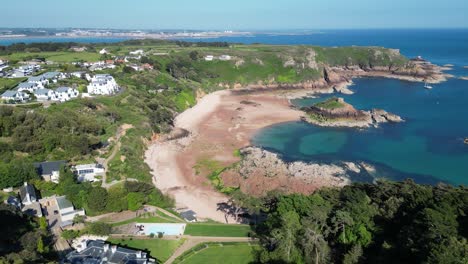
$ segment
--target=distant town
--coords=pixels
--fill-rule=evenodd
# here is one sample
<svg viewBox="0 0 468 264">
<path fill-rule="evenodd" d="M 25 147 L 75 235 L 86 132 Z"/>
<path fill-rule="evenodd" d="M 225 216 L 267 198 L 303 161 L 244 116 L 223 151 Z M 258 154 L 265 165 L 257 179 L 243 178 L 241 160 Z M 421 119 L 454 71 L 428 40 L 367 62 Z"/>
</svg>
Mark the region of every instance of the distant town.
<svg viewBox="0 0 468 264">
<path fill-rule="evenodd" d="M 166 39 L 189 38 L 213 38 L 229 36 L 241 36 L 250 35 L 253 33 L 249 32 L 226 30 L 201 31 L 191 30 L 131 30 L 109 29 L 81 29 L 77 28 L 63 29 L 0 29 L 0 38 L 14 38 L 37 37 L 65 37 L 69 38 L 88 37 L 110 37 L 123 38 L 154 39 Z"/>
</svg>

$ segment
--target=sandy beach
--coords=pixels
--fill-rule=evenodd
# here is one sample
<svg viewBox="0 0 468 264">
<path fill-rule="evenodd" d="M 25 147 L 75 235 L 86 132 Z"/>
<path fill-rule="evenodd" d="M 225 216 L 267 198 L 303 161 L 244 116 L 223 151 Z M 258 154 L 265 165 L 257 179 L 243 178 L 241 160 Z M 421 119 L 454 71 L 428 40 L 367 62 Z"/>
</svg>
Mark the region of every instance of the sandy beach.
<svg viewBox="0 0 468 264">
<path fill-rule="evenodd" d="M 146 153 L 146 161 L 152 169 L 154 184 L 161 190 L 175 199 L 177 208 L 188 208 L 195 211 L 199 218 L 210 219 L 220 222 L 234 223 L 235 219 L 218 210 L 218 204 L 228 201 L 228 197 L 215 190 L 207 179 L 208 171 L 203 171 L 197 175 L 194 166 L 201 160 L 212 160 L 226 166 L 240 160 L 233 154 L 236 149 L 248 146 L 251 138 L 257 130 L 270 125 L 282 122 L 299 120 L 303 112 L 290 108 L 288 100 L 270 93 L 253 94 L 234 91 L 220 91 L 204 96 L 196 105 L 177 116 L 175 120 L 175 126 L 190 131 L 190 136 L 170 141 L 158 141 L 151 145 Z"/>
</svg>

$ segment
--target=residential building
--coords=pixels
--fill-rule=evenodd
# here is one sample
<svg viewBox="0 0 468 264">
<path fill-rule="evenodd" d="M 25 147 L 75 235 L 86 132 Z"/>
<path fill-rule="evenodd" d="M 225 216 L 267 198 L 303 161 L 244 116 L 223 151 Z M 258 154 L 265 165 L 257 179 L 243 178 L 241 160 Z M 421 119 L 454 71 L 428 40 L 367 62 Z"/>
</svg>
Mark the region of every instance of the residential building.
<svg viewBox="0 0 468 264">
<path fill-rule="evenodd" d="M 59 101 L 64 102 L 72 99 L 78 97 L 79 93 L 77 89 L 68 87 L 60 87 L 55 90 L 55 92 L 56 96 Z"/>
<path fill-rule="evenodd" d="M 27 75 L 24 73 L 25 72 L 17 69 L 14 69 L 12 74 L 11 75 L 12 79 L 13 78 L 25 77 Z"/>
<path fill-rule="evenodd" d="M 35 76 L 29 77 L 27 83 L 35 83 L 37 84 L 39 88 L 43 88 L 50 82 L 42 75 L 38 75 L 40 76 Z"/>
<path fill-rule="evenodd" d="M 42 88 L 41 87 L 38 83 L 32 82 L 22 82 L 24 83 L 20 83 L 17 87 L 17 91 L 21 92 L 26 91 L 32 93 L 38 89 Z"/>
<path fill-rule="evenodd" d="M 231 56 L 229 55 L 221 55 L 220 57 L 219 55 L 219 60 L 226 61 L 227 61 L 231 60 Z"/>
<path fill-rule="evenodd" d="M 34 91 L 34 95 L 35 95 L 38 101 L 56 101 L 58 100 L 57 95 L 53 90 L 43 88 L 45 89 L 38 89 Z"/>
<path fill-rule="evenodd" d="M 140 49 L 133 51 L 129 52 L 130 55 L 143 55 L 144 53 L 145 52 L 141 49 Z"/>
<path fill-rule="evenodd" d="M 145 63 L 141 65 L 142 68 L 146 70 L 153 70 L 153 66 L 151 64 Z"/>
<path fill-rule="evenodd" d="M 204 57 L 205 61 L 213 61 L 214 57 L 213 55 L 208 55 Z"/>
<path fill-rule="evenodd" d="M 103 55 L 104 54 L 108 54 L 108 52 L 104 47 L 103 49 L 99 51 L 99 54 Z"/>
<path fill-rule="evenodd" d="M 31 75 L 35 72 L 39 71 L 41 67 L 40 65 L 34 64 L 25 64 L 27 65 L 23 65 L 14 70 L 14 76 L 12 77 L 22 77 L 26 76 Z M 21 75 L 23 76 L 20 76 Z"/>
<path fill-rule="evenodd" d="M 66 165 L 66 161 L 61 160 L 59 161 L 41 162 L 35 163 L 33 164 L 37 171 L 40 176 L 46 181 L 51 181 L 57 183 L 59 182 L 60 172 L 61 167 L 65 166 Z"/>
<path fill-rule="evenodd" d="M 77 165 L 73 168 L 77 176 L 77 179 L 79 182 L 88 181 L 92 182 L 97 181 L 96 176 L 102 176 L 105 172 L 105 171 L 104 167 L 100 164 L 86 164 L 82 165 Z"/>
<path fill-rule="evenodd" d="M 37 198 L 34 187 L 35 186 L 28 184 L 26 181 L 23 186 L 20 187 L 19 191 L 21 202 L 24 205 L 29 205 L 35 202 L 37 202 Z"/>
<path fill-rule="evenodd" d="M 66 78 L 65 77 L 65 75 L 63 73 L 59 72 L 47 72 L 41 75 L 48 80 L 54 83 L 56 83 L 58 80 Z"/>
<path fill-rule="evenodd" d="M 55 198 L 61 222 L 61 227 L 63 227 L 68 226 L 73 224 L 73 220 L 77 214 L 78 215 L 85 216 L 85 213 L 83 209 L 77 210 L 76 211 L 72 203 L 68 200 L 67 200 L 65 196 L 60 196 Z"/>
<path fill-rule="evenodd" d="M 83 52 L 87 50 L 88 49 L 84 46 L 73 46 L 68 50 L 76 52 Z"/>
<path fill-rule="evenodd" d="M 81 71 L 78 71 L 70 73 L 69 74 L 70 77 L 82 78 L 82 77 L 85 72 Z"/>
<path fill-rule="evenodd" d="M 90 83 L 87 87 L 87 90 L 89 94 L 100 95 L 110 95 L 115 93 L 119 91 L 119 88 L 116 82 L 112 76 L 108 74 L 97 74 L 92 78 Z"/>
<path fill-rule="evenodd" d="M 99 240 L 91 240 L 87 241 L 83 241 L 79 249 L 72 252 L 68 254 L 65 258 L 65 263 L 75 264 L 82 263 L 97 263 L 120 264 L 141 264 L 154 263 L 156 262 L 148 257 L 147 253 L 137 250 L 130 249 L 114 245 L 107 244 L 103 241 Z"/>
<path fill-rule="evenodd" d="M 5 202 L 5 203 L 13 206 L 19 209 L 21 209 L 21 203 L 19 199 L 15 196 L 9 196 Z"/>
<path fill-rule="evenodd" d="M 29 100 L 29 98 L 30 98 L 28 94 L 21 91 L 9 90 L 7 90 L 1 95 L 1 99 L 7 101 L 21 102 L 25 102 Z"/>
<path fill-rule="evenodd" d="M 180 215 L 185 221 L 190 222 L 196 222 L 197 220 L 197 216 L 195 212 L 191 210 L 186 210 L 188 211 L 184 211 L 180 213 Z"/>
</svg>

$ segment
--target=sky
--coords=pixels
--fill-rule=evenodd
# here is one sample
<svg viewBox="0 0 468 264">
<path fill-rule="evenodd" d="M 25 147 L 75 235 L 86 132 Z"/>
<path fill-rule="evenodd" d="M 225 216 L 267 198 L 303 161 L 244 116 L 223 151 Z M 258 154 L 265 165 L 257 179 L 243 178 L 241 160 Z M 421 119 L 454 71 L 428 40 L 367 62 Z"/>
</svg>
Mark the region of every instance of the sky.
<svg viewBox="0 0 468 264">
<path fill-rule="evenodd" d="M 20 1 L 2 1 L 0 8 L 0 27 L 38 27 L 55 28 L 60 27 L 138 29 L 165 29 L 268 30 L 313 29 L 382 28 L 468 28 L 468 0 L 305 0 L 145 0 L 24 0 Z"/>
</svg>

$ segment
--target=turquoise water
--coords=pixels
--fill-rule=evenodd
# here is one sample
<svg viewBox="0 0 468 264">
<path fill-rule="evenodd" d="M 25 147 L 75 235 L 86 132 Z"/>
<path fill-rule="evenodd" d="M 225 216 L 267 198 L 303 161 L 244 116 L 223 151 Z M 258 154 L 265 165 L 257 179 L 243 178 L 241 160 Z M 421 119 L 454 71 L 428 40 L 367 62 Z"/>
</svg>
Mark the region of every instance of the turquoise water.
<svg viewBox="0 0 468 264">
<path fill-rule="evenodd" d="M 348 128 L 323 128 L 302 122 L 284 123 L 265 128 L 254 137 L 253 144 L 280 153 L 286 160 L 297 160 L 331 162 L 339 160 L 364 161 L 377 165 L 381 176 L 395 180 L 399 180 L 410 177 L 421 183 L 435 183 L 440 181 L 456 184 L 468 184 L 468 145 L 463 144 L 463 138 L 468 136 L 468 81 L 452 79 L 444 83 L 435 85 L 432 90 L 423 89 L 423 84 L 381 78 L 368 78 L 364 79 L 355 79 L 355 85 L 350 88 L 356 93 L 352 95 L 339 95 L 358 109 L 382 108 L 403 117 L 407 122 L 395 124 L 384 124 L 377 128 L 362 129 Z M 310 105 L 331 95 L 319 98 L 299 99 L 292 102 L 299 106 Z"/>
<path fill-rule="evenodd" d="M 183 234 L 185 230 L 186 224 L 164 223 L 142 223 L 136 225 L 142 225 L 144 234 L 148 235 L 153 234 L 157 235 L 158 233 L 162 233 L 165 235 L 175 236 L 179 235 L 183 235 Z"/>
</svg>

